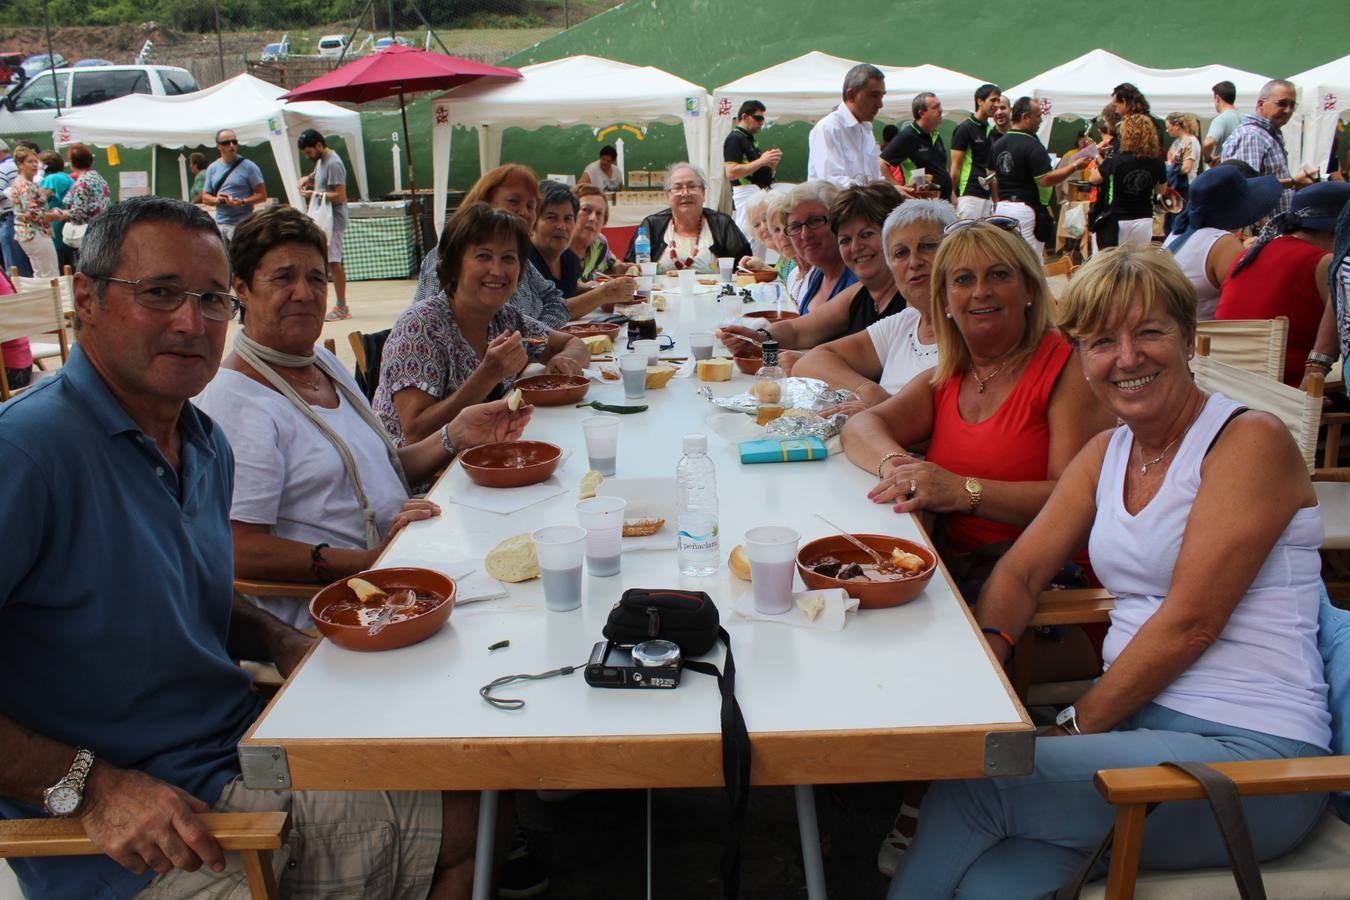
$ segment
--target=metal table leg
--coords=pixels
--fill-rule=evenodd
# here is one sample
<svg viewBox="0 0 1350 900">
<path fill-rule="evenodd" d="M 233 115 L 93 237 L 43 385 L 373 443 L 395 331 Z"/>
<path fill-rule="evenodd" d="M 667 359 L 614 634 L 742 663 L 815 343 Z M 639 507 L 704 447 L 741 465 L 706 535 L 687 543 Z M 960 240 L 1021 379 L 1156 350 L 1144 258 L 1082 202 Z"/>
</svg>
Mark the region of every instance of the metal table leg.
<svg viewBox="0 0 1350 900">
<path fill-rule="evenodd" d="M 492 877 L 498 809 L 498 790 L 482 790 L 480 794 L 480 806 L 479 810 L 472 896 L 473 900 L 490 900 L 492 891 Z M 814 811 L 813 809 L 812 826 L 814 830 Z"/>
<path fill-rule="evenodd" d="M 794 788 L 808 900 L 826 900 L 826 888 L 821 854 L 814 796 L 814 787 L 810 785 L 798 785 Z"/>
</svg>

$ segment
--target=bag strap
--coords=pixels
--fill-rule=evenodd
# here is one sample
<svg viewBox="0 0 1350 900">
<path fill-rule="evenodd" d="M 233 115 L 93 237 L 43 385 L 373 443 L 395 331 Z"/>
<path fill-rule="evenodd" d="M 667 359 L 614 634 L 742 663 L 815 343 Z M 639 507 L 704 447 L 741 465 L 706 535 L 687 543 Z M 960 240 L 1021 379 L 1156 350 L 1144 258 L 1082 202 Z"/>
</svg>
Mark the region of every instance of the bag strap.
<svg viewBox="0 0 1350 900">
<path fill-rule="evenodd" d="M 1236 786 L 1231 779 L 1204 763 L 1167 761 L 1159 764 L 1179 769 L 1194 778 L 1205 792 L 1230 860 L 1241 900 L 1266 900 L 1266 893 Z M 1097 847 L 1055 893 L 1054 900 L 1077 900 L 1093 869 L 1113 843 L 1114 826 L 1108 830 Z M 1159 804 L 1148 804 L 1145 815 L 1151 814 Z"/>
<path fill-rule="evenodd" d="M 207 192 L 213 195 L 218 194 L 220 190 L 236 168 L 246 160 L 240 155 L 226 170 L 213 189 Z"/>
<path fill-rule="evenodd" d="M 724 833 L 722 866 L 723 896 L 729 900 L 738 896 L 740 879 L 741 837 L 747 811 L 751 772 L 751 747 L 744 717 L 734 694 L 735 682 L 735 667 L 730 638 L 725 628 L 719 626 L 718 634 L 727 649 L 723 670 L 708 662 L 690 660 L 683 663 L 686 669 L 716 677 L 722 697 L 721 710 L 722 754 L 724 787 L 731 813 Z"/>
</svg>

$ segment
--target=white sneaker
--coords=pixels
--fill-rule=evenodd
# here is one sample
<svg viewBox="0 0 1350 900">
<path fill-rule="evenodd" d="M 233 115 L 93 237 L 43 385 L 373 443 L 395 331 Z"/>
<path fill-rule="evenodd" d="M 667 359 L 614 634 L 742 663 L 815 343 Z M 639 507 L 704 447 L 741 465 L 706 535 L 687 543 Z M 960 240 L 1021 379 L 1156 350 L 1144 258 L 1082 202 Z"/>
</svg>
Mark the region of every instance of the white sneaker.
<svg viewBox="0 0 1350 900">
<path fill-rule="evenodd" d="M 889 878 L 893 877 L 901 857 L 910 845 L 912 838 L 900 832 L 901 820 L 908 819 L 916 823 L 921 810 L 908 803 L 903 803 L 891 830 L 883 841 L 878 850 L 877 865 L 879 872 Z"/>
</svg>

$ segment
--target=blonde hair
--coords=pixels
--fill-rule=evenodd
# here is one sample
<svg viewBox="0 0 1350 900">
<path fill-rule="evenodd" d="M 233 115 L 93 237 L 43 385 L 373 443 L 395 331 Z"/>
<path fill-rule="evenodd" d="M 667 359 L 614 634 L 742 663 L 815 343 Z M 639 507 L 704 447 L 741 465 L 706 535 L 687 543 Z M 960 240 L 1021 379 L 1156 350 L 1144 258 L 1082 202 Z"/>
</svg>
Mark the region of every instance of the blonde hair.
<svg viewBox="0 0 1350 900">
<path fill-rule="evenodd" d="M 1145 317 L 1149 316 L 1157 304 L 1161 304 L 1162 311 L 1179 324 L 1188 342 L 1195 335 L 1197 296 L 1194 285 L 1181 270 L 1171 253 L 1155 248 L 1112 247 L 1094 254 L 1074 275 L 1059 303 L 1056 313 L 1056 325 L 1068 340 L 1076 345 L 1083 336 L 1116 330 L 1123 323 L 1137 300 Z"/>
<path fill-rule="evenodd" d="M 931 279 L 932 318 L 939 358 L 930 383 L 937 386 L 971 366 L 971 356 L 964 337 L 953 320 L 947 317 L 947 282 L 951 271 L 981 258 L 1010 264 L 1020 273 L 1032 299 L 1025 311 L 1026 326 L 1018 347 L 1021 351 L 1036 348 L 1050 324 L 1052 298 L 1044 278 L 1042 266 L 1025 240 L 1015 231 L 1010 232 L 989 224 L 977 223 L 960 229 L 943 240 L 935 257 Z"/>
<path fill-rule="evenodd" d="M 1130 152 L 1139 158 L 1154 158 L 1162 156 L 1157 130 L 1152 119 L 1148 115 L 1130 114 L 1122 118 L 1118 131 L 1120 143 L 1120 149 L 1124 152 Z"/>
<path fill-rule="evenodd" d="M 1199 120 L 1196 116 L 1186 113 L 1170 113 L 1165 119 L 1168 124 L 1176 126 L 1186 133 L 1193 136 L 1197 136 L 1200 128 Z"/>
</svg>

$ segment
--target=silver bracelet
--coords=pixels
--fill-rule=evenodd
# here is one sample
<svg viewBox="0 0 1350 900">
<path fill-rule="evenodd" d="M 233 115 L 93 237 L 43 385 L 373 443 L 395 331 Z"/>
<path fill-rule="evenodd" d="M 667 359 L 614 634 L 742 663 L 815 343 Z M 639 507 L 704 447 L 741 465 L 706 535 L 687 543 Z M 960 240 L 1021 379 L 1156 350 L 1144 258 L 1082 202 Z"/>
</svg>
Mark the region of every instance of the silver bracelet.
<svg viewBox="0 0 1350 900">
<path fill-rule="evenodd" d="M 441 428 L 441 443 L 443 448 L 449 455 L 452 458 L 458 453 L 450 438 L 447 424 Z"/>
</svg>

